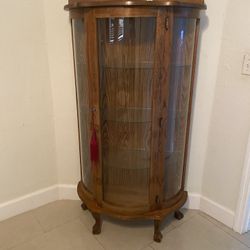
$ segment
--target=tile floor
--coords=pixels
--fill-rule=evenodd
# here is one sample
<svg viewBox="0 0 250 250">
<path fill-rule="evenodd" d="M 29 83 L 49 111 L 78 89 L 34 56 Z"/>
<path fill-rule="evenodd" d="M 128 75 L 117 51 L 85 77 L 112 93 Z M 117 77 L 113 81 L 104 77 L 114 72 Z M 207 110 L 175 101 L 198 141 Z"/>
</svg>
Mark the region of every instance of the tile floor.
<svg viewBox="0 0 250 250">
<path fill-rule="evenodd" d="M 102 234 L 95 236 L 92 235 L 91 231 L 94 221 L 88 211 L 82 211 L 79 201 L 57 201 L 34 210 L 4 221 L 0 223 L 0 250 L 70 250 L 155 250 L 240 250 L 245 250 L 250 249 L 250 233 L 242 236 L 235 233 L 231 230 L 210 217 L 198 211 L 187 210 L 183 210 L 185 216 L 182 221 L 177 221 L 172 217 L 167 219 L 164 224 L 162 232 L 164 237 L 162 243 L 156 243 L 152 241 L 153 229 L 153 223 L 149 221 L 135 222 L 123 222 L 105 218 L 103 223 Z"/>
</svg>

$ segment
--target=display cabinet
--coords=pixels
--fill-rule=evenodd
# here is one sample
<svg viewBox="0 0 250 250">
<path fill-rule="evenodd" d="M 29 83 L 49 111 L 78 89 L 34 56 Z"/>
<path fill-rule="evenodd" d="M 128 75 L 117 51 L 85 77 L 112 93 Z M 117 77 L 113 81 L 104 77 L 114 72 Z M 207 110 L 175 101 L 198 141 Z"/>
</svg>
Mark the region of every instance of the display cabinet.
<svg viewBox="0 0 250 250">
<path fill-rule="evenodd" d="M 119 0 L 115 1 L 97 0 L 70 0 L 64 8 L 70 11 L 72 25 L 78 117 L 81 167 L 81 180 L 78 186 L 78 193 L 83 203 L 82 208 L 90 210 L 96 221 L 93 227 L 93 234 L 101 233 L 101 213 L 122 219 L 153 219 L 155 225 L 154 240 L 160 242 L 162 238 L 160 230 L 160 222 L 168 215 L 173 213 L 177 219 L 182 219 L 183 215 L 179 210 L 187 200 L 187 193 L 185 189 L 185 175 L 188 147 L 194 78 L 200 18 L 200 10 L 207 8 L 202 0 L 181 0 L 177 1 L 143 0 L 127 1 Z"/>
</svg>

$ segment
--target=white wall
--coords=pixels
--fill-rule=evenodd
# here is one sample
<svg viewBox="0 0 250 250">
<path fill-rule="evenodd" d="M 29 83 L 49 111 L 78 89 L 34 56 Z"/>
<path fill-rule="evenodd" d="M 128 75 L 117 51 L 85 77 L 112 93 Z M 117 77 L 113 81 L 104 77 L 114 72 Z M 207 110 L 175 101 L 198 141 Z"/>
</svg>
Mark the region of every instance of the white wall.
<svg viewBox="0 0 250 250">
<path fill-rule="evenodd" d="M 54 133 L 52 101 L 46 45 L 45 40 L 45 32 L 44 19 L 42 9 L 42 1 L 38 0 L 28 0 L 24 1 L 16 0 L 1 2 L 0 28 L 1 32 L 0 49 L 0 120 L 0 203 L 7 201 L 42 188 L 50 186 L 57 182 L 55 155 Z"/>
<path fill-rule="evenodd" d="M 56 153 L 57 163 L 58 179 L 59 183 L 68 184 L 76 184 L 80 178 L 80 167 L 79 158 L 77 117 L 76 106 L 76 101 L 73 62 L 73 57 L 71 37 L 71 31 L 69 13 L 63 10 L 63 8 L 67 1 L 65 0 L 44 0 L 44 13 L 46 24 L 46 32 L 48 47 L 47 46 L 48 52 L 52 90 L 54 109 L 55 135 L 56 141 Z"/>
<path fill-rule="evenodd" d="M 210 120 L 206 158 L 204 168 L 204 172 L 202 194 L 212 200 L 234 211 L 236 208 L 238 197 L 242 170 L 244 163 L 245 155 L 250 127 L 250 76 L 245 76 L 241 75 L 241 70 L 244 52 L 250 53 L 250 17 L 249 13 L 250 7 L 250 0 L 241 0 L 240 3 L 234 0 L 230 0 L 227 7 L 226 16 L 223 32 L 220 57 L 211 118 Z"/>
<path fill-rule="evenodd" d="M 202 13 L 201 18 L 200 46 L 198 55 L 196 85 L 196 89 L 194 101 L 193 118 L 190 145 L 190 152 L 188 164 L 187 189 L 190 192 L 200 194 L 202 189 L 202 181 L 204 168 L 204 164 L 206 159 L 207 144 L 210 120 L 214 97 L 217 75 L 217 70 L 220 56 L 221 42 L 222 35 L 225 18 L 226 7 L 228 0 L 222 0 L 218 1 L 210 0 L 206 0 L 206 2 L 208 9 Z"/>
</svg>

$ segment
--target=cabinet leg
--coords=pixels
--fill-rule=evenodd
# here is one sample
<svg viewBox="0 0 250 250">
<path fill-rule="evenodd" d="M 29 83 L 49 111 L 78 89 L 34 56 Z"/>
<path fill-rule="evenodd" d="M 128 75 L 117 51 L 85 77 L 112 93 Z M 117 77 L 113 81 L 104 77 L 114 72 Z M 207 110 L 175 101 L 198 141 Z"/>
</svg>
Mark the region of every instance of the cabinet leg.
<svg viewBox="0 0 250 250">
<path fill-rule="evenodd" d="M 101 225 L 102 223 L 100 214 L 96 213 L 92 213 L 93 216 L 95 220 L 95 223 L 92 229 L 92 233 L 95 234 L 100 234 L 101 232 Z"/>
<path fill-rule="evenodd" d="M 160 231 L 160 225 L 161 221 L 159 220 L 154 220 L 154 241 L 159 242 L 161 242 L 162 238 L 163 237 L 161 232 Z"/>
<path fill-rule="evenodd" d="M 182 218 L 184 217 L 183 213 L 178 210 L 177 210 L 174 215 L 174 217 L 178 220 L 184 219 Z"/>
<path fill-rule="evenodd" d="M 83 203 L 82 202 L 81 206 L 84 211 L 88 209 L 86 205 Z"/>
</svg>

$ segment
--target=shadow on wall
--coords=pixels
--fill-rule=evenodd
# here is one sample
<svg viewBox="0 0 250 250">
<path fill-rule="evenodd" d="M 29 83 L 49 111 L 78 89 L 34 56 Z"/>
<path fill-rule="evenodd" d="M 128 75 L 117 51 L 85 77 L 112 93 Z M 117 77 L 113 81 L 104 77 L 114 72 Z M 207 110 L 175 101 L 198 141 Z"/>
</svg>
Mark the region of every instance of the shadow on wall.
<svg viewBox="0 0 250 250">
<path fill-rule="evenodd" d="M 196 92 L 198 82 L 197 81 L 198 74 L 199 70 L 200 61 L 201 51 L 202 38 L 203 34 L 209 26 L 209 19 L 207 15 L 206 16 L 206 11 L 201 11 L 200 18 L 200 30 L 198 47 L 197 52 L 196 72 L 194 82 L 193 101 L 192 106 L 193 104 L 192 110 L 194 110 L 194 106 L 196 102 L 196 98 L 197 90 Z M 193 120 L 194 112 L 192 112 L 191 115 L 192 115 L 191 119 L 190 128 L 190 139 L 189 146 L 190 148 L 192 137 L 193 128 L 193 124 L 194 118 Z M 189 163 L 190 153 L 189 151 L 187 162 Z M 187 164 L 187 173 L 189 173 L 189 164 Z"/>
</svg>

